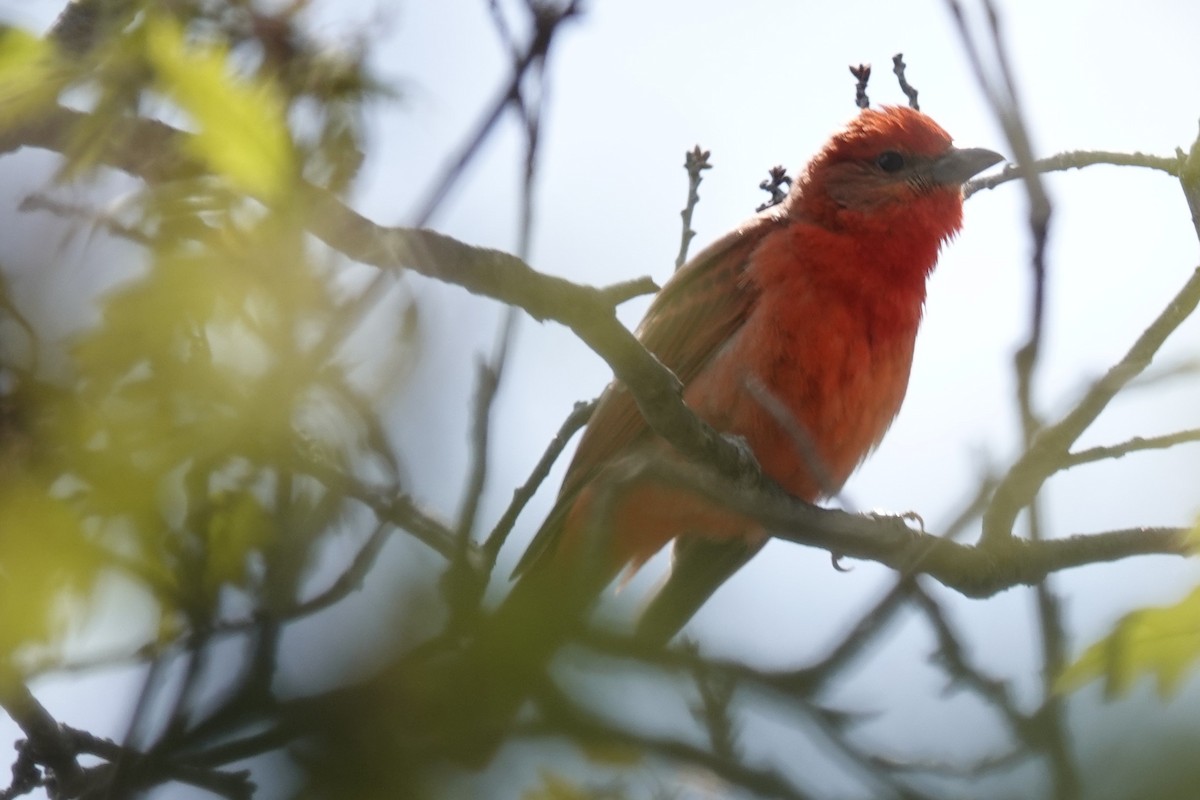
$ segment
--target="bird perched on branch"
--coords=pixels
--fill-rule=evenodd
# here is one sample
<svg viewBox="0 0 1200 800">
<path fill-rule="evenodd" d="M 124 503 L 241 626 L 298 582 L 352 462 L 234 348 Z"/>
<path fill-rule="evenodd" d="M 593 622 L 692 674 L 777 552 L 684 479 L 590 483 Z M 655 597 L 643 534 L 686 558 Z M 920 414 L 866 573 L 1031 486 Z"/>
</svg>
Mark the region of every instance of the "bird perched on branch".
<svg viewBox="0 0 1200 800">
<path fill-rule="evenodd" d="M 745 441 L 766 475 L 797 497 L 811 502 L 834 494 L 885 434 L 905 395 L 928 280 L 941 248 L 962 225 L 962 183 L 1003 158 L 990 150 L 955 148 L 949 135 L 929 117 L 907 107 L 864 109 L 812 159 L 783 200 L 708 247 L 677 271 L 658 294 L 637 332 L 643 344 L 680 378 L 686 404 L 714 428 Z M 333 706 L 344 727 L 323 718 L 323 729 L 355 731 L 360 704 L 393 706 L 404 730 L 388 732 L 389 742 L 405 738 L 407 758 L 454 753 L 476 763 L 493 751 L 554 654 L 599 594 L 624 569 L 638 567 L 669 542 L 676 542 L 672 575 L 643 617 L 639 633 L 648 642 L 665 641 L 683 625 L 716 587 L 758 551 L 769 536 L 762 524 L 683 484 L 669 482 L 645 464 L 678 462 L 683 458 L 649 428 L 628 389 L 615 382 L 604 393 L 575 454 L 554 508 L 517 568 L 518 582 L 496 611 L 480 621 L 458 650 L 427 659 L 412 658 L 375 684 L 374 694 L 345 694 Z"/>
<path fill-rule="evenodd" d="M 781 204 L 768 209 L 705 249 L 670 277 L 638 328 L 639 339 L 682 381 L 685 403 L 718 431 L 743 438 L 766 474 L 795 496 L 809 502 L 832 496 L 880 441 L 899 410 L 905 394 L 929 277 L 942 246 L 962 227 L 962 183 L 1003 158 L 990 150 L 955 148 L 949 135 L 928 116 L 906 107 L 865 109 L 815 155 Z M 640 465 L 680 457 L 648 427 L 628 390 L 616 382 L 605 391 L 579 445 L 552 512 L 516 569 L 524 582 L 554 584 L 568 574 L 573 585 L 588 584 L 584 596 L 598 591 L 624 568 L 637 568 L 670 541 L 676 542 L 672 576 L 643 616 L 640 631 L 647 640 L 669 639 L 723 581 L 762 547 L 768 535 L 759 522 L 724 509 L 720 500 L 655 478 L 653 470 L 641 469 L 642 477 L 621 477 Z M 513 606 L 527 593 L 516 587 Z"/>
</svg>

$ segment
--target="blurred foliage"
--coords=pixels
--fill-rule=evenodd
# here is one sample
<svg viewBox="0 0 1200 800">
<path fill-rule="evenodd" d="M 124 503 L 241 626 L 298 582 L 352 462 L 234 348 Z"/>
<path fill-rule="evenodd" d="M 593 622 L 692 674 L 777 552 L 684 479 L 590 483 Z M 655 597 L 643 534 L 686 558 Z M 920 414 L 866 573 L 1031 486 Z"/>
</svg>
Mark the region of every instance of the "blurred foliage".
<svg viewBox="0 0 1200 800">
<path fill-rule="evenodd" d="M 1087 648 L 1058 678 L 1057 686 L 1060 691 L 1069 692 L 1103 677 L 1106 697 L 1113 698 L 1127 694 L 1141 677 L 1150 676 L 1154 677 L 1160 698 L 1167 699 L 1191 676 L 1200 657 L 1200 586 L 1178 602 L 1169 606 L 1141 609 L 1124 615 L 1107 635 Z"/>
<path fill-rule="evenodd" d="M 1141 609 L 1123 616 L 1108 635 L 1089 646 L 1059 678 L 1058 687 L 1063 691 L 1072 691 L 1097 678 L 1104 678 L 1106 695 L 1111 698 L 1127 694 L 1139 678 L 1149 675 L 1154 677 L 1160 695 L 1165 699 L 1175 692 L 1200 658 L 1200 589 L 1196 589 L 1177 604 L 1165 607 Z"/>
<path fill-rule="evenodd" d="M 57 53 L 51 43 L 19 29 L 10 28 L 0 31 L 0 104 L 10 124 L 21 122 L 35 115 L 53 103 L 65 84 L 65 73 L 55 69 Z"/>
<path fill-rule="evenodd" d="M 172 18 L 155 13 L 146 20 L 146 52 L 160 87 L 194 122 L 197 129 L 188 142 L 192 151 L 235 187 L 261 198 L 275 202 L 287 195 L 295 170 L 295 162 L 285 118 L 283 98 L 269 80 L 235 81 L 230 78 L 228 52 L 218 47 L 191 47 L 185 42 L 181 25 Z"/>
<path fill-rule="evenodd" d="M 340 468 L 374 454 L 394 480 L 397 466 L 375 415 L 383 400 L 361 384 L 392 386 L 414 356 L 413 300 L 405 293 L 385 310 L 396 320 L 391 346 L 366 353 L 348 344 L 362 299 L 338 281 L 337 259 L 320 249 L 305 232 L 305 211 L 296 183 L 301 173 L 336 193 L 348 189 L 361 161 L 361 107 L 374 93 L 359 54 L 326 51 L 302 31 L 302 3 L 270 14 L 249 3 L 123 3 L 91 4 L 106 35 L 71 39 L 67 27 L 48 40 L 12 28 L 0 34 L 0 102 L 7 124 L 18 124 L 66 94 L 92 111 L 67 137 L 73 144 L 58 178 L 78 181 L 95 174 L 108 139 L 122 119 L 147 112 L 178 124 L 192 135 L 179 137 L 176 163 L 199 162 L 201 169 L 140 187 L 103 213 L 58 206 L 65 223 L 132 243 L 130 263 L 95 263 L 91 269 L 130 277 L 100 299 L 100 323 L 79 333 L 70 349 L 70 376 L 50 379 L 34 364 L 6 363 L 0 466 L 0 590 L 0 659 L 18 666 L 33 646 L 43 649 L 86 620 L 89 600 L 104 575 L 131 582 L 156 604 L 164 636 L 179 636 L 209 628 L 220 619 L 228 592 L 241 593 L 260 607 L 287 608 L 322 539 L 337 530 L 344 499 L 305 471 L 315 463 Z M 6 288 L 0 312 L 28 327 Z"/>
</svg>

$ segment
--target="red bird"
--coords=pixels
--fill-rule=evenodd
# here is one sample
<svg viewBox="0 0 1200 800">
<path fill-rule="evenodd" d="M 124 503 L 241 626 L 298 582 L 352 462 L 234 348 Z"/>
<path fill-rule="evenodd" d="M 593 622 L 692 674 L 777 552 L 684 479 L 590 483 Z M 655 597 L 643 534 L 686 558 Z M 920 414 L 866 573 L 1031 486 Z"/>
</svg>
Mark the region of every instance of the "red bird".
<svg viewBox="0 0 1200 800">
<path fill-rule="evenodd" d="M 942 247 L 962 227 L 962 183 L 1003 158 L 990 150 L 954 148 L 949 135 L 928 116 L 903 106 L 864 110 L 829 141 L 805 169 L 782 204 L 766 210 L 704 250 L 674 274 L 659 293 L 638 330 L 639 339 L 683 382 L 685 403 L 718 431 L 743 437 L 766 474 L 798 498 L 813 502 L 836 492 L 887 432 L 904 399 L 929 275 Z M 588 592 L 597 592 L 625 566 L 638 567 L 672 539 L 677 542 L 672 576 L 643 619 L 642 633 L 668 639 L 728 576 L 760 549 L 767 535 L 759 523 L 721 508 L 719 500 L 649 479 L 617 484 L 610 477 L 631 460 L 680 458 L 648 428 L 630 393 L 616 381 L 603 394 L 562 485 L 555 508 L 519 564 L 516 572 L 587 574 Z M 582 546 L 601 519 L 608 536 Z"/>
<path fill-rule="evenodd" d="M 812 501 L 835 492 L 882 437 L 895 416 L 905 393 L 929 275 L 942 245 L 961 228 L 963 182 L 1002 158 L 987 150 L 955 149 L 945 131 L 923 114 L 903 107 L 863 111 L 810 162 L 785 201 L 713 244 L 674 274 L 654 301 L 638 332 L 642 342 L 683 382 L 685 402 L 717 430 L 745 438 L 765 473 L 797 497 Z M 324 708 L 316 727 L 339 740 L 363 740 L 359 709 L 385 703 L 403 709 L 401 726 L 384 736 L 368 735 L 360 751 L 374 754 L 382 741 L 406 741 L 414 753 L 436 753 L 478 764 L 496 750 L 529 693 L 538 691 L 541 672 L 604 586 L 628 565 L 638 566 L 670 540 L 677 541 L 672 576 L 643 618 L 641 634 L 658 642 L 674 634 L 717 586 L 760 548 L 768 535 L 759 522 L 721 507 L 720 501 L 625 468 L 632 460 L 681 458 L 648 428 L 628 391 L 615 383 L 606 390 L 579 446 L 552 512 L 518 567 L 521 578 L 493 615 L 461 630 L 450 651 L 418 649 L 365 693 L 348 690 L 314 705 Z"/>
</svg>

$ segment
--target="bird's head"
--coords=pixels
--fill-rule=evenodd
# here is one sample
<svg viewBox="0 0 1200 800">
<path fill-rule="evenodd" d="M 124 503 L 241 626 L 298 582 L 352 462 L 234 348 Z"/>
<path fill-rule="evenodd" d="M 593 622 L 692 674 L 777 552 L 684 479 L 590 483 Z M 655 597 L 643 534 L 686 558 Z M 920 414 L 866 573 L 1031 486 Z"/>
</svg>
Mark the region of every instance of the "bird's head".
<svg viewBox="0 0 1200 800">
<path fill-rule="evenodd" d="M 883 234 L 905 228 L 925 231 L 940 242 L 956 233 L 962 222 L 962 185 L 974 175 L 1005 159 L 991 150 L 955 148 L 945 130 L 924 113 L 905 107 L 885 106 L 879 109 L 864 109 L 814 157 L 794 187 L 789 202 L 794 210 L 830 229 L 877 230 Z"/>
</svg>

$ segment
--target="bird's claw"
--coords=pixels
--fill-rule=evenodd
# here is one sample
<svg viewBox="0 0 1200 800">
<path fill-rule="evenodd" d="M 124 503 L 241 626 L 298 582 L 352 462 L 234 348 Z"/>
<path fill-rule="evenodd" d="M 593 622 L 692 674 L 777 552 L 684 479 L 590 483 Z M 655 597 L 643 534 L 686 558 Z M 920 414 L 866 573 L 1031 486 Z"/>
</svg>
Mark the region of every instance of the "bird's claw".
<svg viewBox="0 0 1200 800">
<path fill-rule="evenodd" d="M 924 519 L 918 512 L 912 511 L 908 511 L 897 514 L 892 513 L 872 511 L 866 513 L 869 518 L 882 522 L 900 520 L 909 528 L 923 534 L 927 533 Z"/>
</svg>

